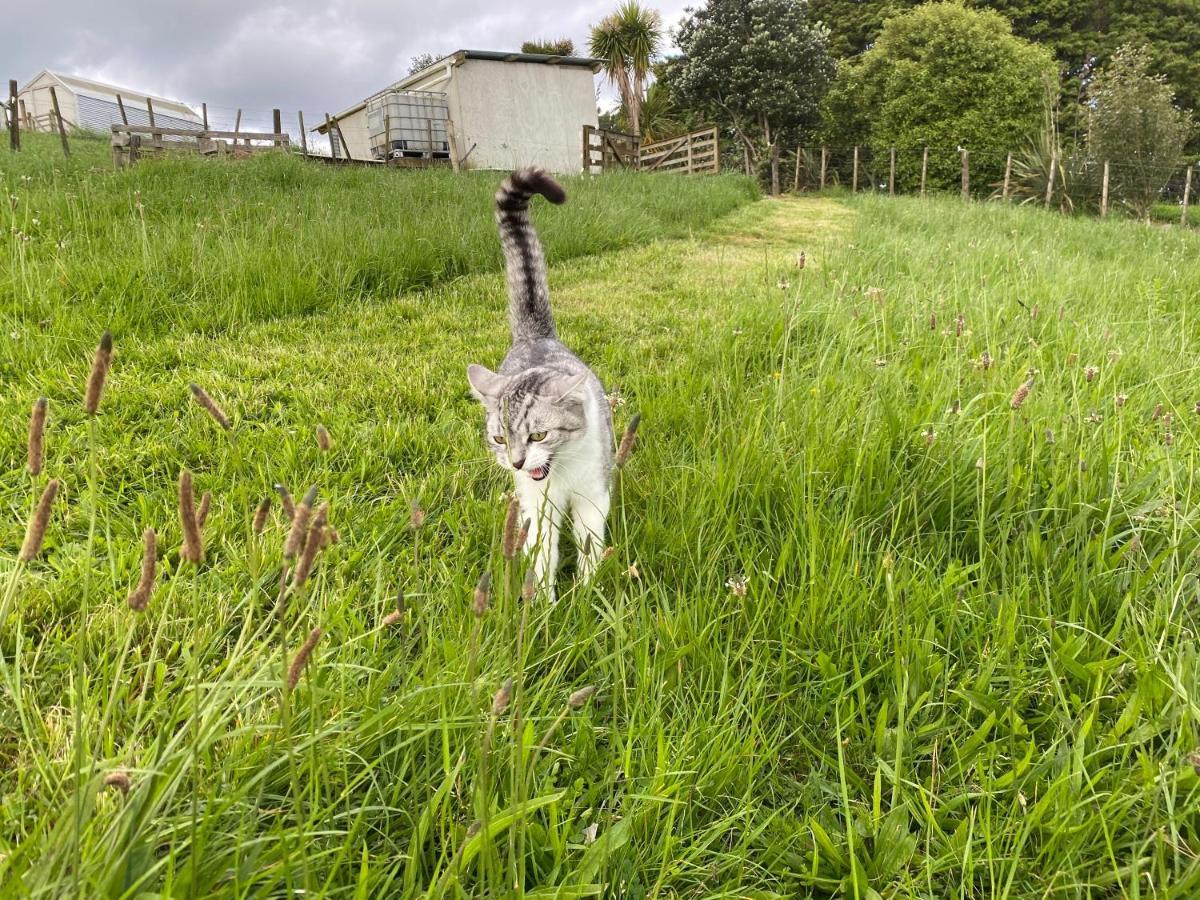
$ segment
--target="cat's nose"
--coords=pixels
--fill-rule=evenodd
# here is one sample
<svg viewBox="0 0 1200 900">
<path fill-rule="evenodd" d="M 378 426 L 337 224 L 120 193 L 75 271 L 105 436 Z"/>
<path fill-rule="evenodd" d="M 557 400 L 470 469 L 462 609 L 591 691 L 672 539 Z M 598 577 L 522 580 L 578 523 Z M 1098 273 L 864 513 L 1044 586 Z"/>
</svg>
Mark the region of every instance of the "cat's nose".
<svg viewBox="0 0 1200 900">
<path fill-rule="evenodd" d="M 525 461 L 524 457 L 520 459 L 514 460 L 512 462 L 513 467 L 517 470 L 521 470 Z"/>
</svg>

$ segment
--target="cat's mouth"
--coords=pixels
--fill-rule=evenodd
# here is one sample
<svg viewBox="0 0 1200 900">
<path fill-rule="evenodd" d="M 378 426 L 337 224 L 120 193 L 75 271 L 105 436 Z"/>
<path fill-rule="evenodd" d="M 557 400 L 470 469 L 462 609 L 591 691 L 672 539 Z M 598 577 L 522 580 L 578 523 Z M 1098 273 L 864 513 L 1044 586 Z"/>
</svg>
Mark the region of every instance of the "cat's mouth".
<svg viewBox="0 0 1200 900">
<path fill-rule="evenodd" d="M 550 463 L 548 462 L 536 468 L 527 470 L 527 474 L 535 481 L 539 481 L 543 480 L 548 476 L 550 469 Z"/>
</svg>

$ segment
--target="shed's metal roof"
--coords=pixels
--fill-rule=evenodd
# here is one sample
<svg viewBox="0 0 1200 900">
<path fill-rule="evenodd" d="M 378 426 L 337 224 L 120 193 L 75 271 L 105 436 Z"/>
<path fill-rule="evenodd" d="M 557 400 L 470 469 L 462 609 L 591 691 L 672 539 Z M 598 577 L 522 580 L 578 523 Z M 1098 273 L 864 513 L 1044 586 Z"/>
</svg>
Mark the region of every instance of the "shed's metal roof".
<svg viewBox="0 0 1200 900">
<path fill-rule="evenodd" d="M 145 103 L 147 96 L 158 107 L 198 119 L 193 109 L 185 103 L 151 94 L 101 82 L 79 76 L 55 72 L 44 68 L 20 89 L 22 93 L 27 91 L 45 75 L 73 93 L 98 99 L 109 100 L 120 94 L 124 100 Z"/>
<path fill-rule="evenodd" d="M 424 80 L 431 74 L 448 66 L 458 66 L 469 60 L 531 63 L 586 68 L 595 73 L 602 67 L 602 60 L 588 57 L 566 56 L 500 51 L 469 50 L 463 49 L 439 58 L 428 66 L 409 75 L 378 92 L 373 96 L 392 91 L 401 91 Z M 334 118 L 341 119 L 353 114 L 364 108 L 371 98 L 367 98 L 337 113 Z M 326 125 L 322 123 L 309 130 L 325 134 Z"/>
</svg>

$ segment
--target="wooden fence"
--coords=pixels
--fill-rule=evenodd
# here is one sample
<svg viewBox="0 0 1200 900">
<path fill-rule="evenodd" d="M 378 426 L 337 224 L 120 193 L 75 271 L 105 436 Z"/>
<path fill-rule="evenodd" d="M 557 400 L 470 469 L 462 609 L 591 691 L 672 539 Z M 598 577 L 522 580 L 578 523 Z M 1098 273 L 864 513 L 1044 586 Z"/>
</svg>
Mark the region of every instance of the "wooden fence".
<svg viewBox="0 0 1200 900">
<path fill-rule="evenodd" d="M 584 125 L 583 130 L 583 172 L 589 174 L 617 170 L 636 170 L 639 166 L 640 141 L 636 135 Z"/>
<path fill-rule="evenodd" d="M 146 125 L 113 124 L 112 128 L 112 147 L 114 164 L 118 167 L 136 162 L 144 152 L 160 153 L 168 149 L 198 152 L 207 155 L 224 155 L 242 156 L 261 151 L 290 148 L 290 137 L 284 132 L 253 132 L 174 128 Z"/>
</svg>

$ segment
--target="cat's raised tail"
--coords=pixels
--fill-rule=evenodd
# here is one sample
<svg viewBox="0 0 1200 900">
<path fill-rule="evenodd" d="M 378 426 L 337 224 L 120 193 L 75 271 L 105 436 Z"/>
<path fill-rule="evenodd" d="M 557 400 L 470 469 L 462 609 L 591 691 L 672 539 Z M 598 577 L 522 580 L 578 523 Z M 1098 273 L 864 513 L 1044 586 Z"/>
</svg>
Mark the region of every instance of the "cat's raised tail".
<svg viewBox="0 0 1200 900">
<path fill-rule="evenodd" d="M 537 235 L 530 222 L 528 208 L 532 195 L 539 194 L 554 204 L 565 203 L 566 195 L 562 187 L 542 169 L 526 168 L 514 172 L 504 181 L 496 195 L 496 217 L 506 261 L 510 319 L 513 343 L 557 337 L 553 316 L 550 309 L 544 255 Z"/>
</svg>

